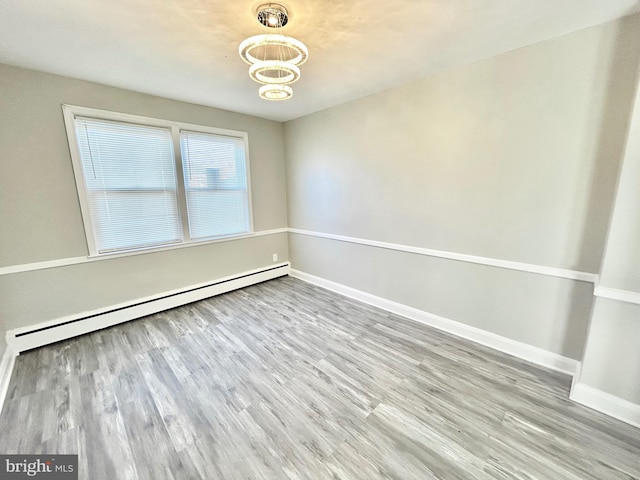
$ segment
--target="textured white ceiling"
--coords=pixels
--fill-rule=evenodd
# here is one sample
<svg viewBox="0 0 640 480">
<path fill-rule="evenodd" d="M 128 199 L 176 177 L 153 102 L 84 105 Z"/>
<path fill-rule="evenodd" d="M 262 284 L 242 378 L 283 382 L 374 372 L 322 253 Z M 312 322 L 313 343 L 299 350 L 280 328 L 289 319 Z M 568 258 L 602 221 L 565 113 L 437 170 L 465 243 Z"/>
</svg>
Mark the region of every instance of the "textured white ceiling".
<svg viewBox="0 0 640 480">
<path fill-rule="evenodd" d="M 292 16 L 283 33 L 296 37 L 308 46 L 311 56 L 302 69 L 302 79 L 294 85 L 294 98 L 285 102 L 266 102 L 257 96 L 258 85 L 248 78 L 247 66 L 237 55 L 238 44 L 245 38 L 261 31 L 253 13 L 262 0 L 0 0 L 0 62 L 68 76 L 133 90 L 283 121 L 291 119 L 420 78 L 447 68 L 468 63 L 640 11 L 640 0 L 332 0 L 283 0 Z"/>
</svg>

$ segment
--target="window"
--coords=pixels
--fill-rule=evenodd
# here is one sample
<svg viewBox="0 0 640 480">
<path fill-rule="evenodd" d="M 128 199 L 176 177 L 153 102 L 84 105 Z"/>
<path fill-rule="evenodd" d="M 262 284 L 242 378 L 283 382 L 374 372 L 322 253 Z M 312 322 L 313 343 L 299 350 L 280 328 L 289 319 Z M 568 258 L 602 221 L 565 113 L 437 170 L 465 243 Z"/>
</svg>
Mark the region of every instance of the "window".
<svg viewBox="0 0 640 480">
<path fill-rule="evenodd" d="M 65 105 L 63 109 L 90 255 L 108 254 L 206 241 L 246 234 L 252 232 L 246 133 L 185 124 Z"/>
<path fill-rule="evenodd" d="M 185 192 L 191 238 L 204 238 L 248 231 L 248 209 L 246 169 L 244 154 L 244 144 L 241 138 L 226 137 L 187 131 L 181 131 L 180 139 L 185 180 Z"/>
</svg>

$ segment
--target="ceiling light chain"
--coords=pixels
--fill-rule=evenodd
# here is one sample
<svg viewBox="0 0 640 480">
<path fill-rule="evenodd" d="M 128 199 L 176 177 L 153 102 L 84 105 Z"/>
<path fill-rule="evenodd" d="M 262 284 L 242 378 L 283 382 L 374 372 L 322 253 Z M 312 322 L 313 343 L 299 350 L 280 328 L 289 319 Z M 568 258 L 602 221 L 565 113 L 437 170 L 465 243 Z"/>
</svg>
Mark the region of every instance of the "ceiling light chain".
<svg viewBox="0 0 640 480">
<path fill-rule="evenodd" d="M 285 100 L 292 97 L 294 91 L 288 85 L 297 81 L 300 77 L 300 70 L 298 66 L 303 64 L 308 59 L 308 51 L 305 45 L 295 38 L 279 34 L 272 34 L 267 33 L 246 38 L 239 46 L 239 53 L 242 59 L 250 65 L 249 74 L 253 80 L 264 85 L 259 90 L 260 97 L 267 100 Z M 264 26 L 270 29 L 280 28 L 286 25 L 289 20 L 287 9 L 280 4 L 270 3 L 259 6 L 257 13 L 257 19 Z"/>
</svg>

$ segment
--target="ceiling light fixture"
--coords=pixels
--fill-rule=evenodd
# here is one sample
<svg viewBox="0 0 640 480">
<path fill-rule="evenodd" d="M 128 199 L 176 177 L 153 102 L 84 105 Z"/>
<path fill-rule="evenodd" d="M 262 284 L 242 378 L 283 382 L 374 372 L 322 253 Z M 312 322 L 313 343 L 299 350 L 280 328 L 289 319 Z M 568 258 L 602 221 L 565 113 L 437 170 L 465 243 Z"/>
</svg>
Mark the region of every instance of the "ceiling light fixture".
<svg viewBox="0 0 640 480">
<path fill-rule="evenodd" d="M 285 100 L 291 98 L 293 94 L 292 88 L 287 85 L 269 84 L 265 84 L 259 88 L 259 93 L 260 97 L 266 100 L 276 101 Z"/>
<path fill-rule="evenodd" d="M 300 77 L 300 69 L 297 67 L 307 61 L 308 51 L 305 45 L 295 38 L 281 34 L 263 33 L 248 38 L 239 45 L 239 53 L 242 59 L 250 65 L 249 74 L 253 80 L 264 85 L 259 90 L 260 97 L 267 100 L 285 100 L 292 97 L 294 91 L 288 85 L 297 81 Z M 274 3 L 260 5 L 257 10 L 257 18 L 260 24 L 266 27 L 265 32 L 284 27 L 289 21 L 288 12 L 284 6 Z"/>
</svg>

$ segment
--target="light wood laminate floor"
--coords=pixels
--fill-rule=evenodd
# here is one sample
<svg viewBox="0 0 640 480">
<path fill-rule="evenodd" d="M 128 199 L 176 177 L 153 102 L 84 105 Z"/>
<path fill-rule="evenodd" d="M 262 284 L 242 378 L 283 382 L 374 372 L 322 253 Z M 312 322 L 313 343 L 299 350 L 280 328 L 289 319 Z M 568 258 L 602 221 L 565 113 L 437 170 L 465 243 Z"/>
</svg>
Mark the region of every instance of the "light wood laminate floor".
<svg viewBox="0 0 640 480">
<path fill-rule="evenodd" d="M 285 277 L 25 353 L 18 358 L 0 421 L 0 453 L 78 453 L 81 479 L 201 479 L 360 479 L 367 480 L 490 479 L 599 480 L 640 478 L 640 430 L 568 401 L 570 378 L 529 364 L 291 278 Z"/>
</svg>

